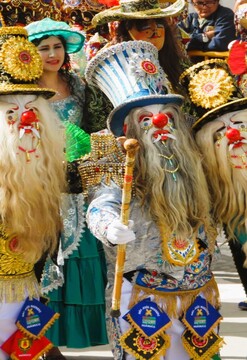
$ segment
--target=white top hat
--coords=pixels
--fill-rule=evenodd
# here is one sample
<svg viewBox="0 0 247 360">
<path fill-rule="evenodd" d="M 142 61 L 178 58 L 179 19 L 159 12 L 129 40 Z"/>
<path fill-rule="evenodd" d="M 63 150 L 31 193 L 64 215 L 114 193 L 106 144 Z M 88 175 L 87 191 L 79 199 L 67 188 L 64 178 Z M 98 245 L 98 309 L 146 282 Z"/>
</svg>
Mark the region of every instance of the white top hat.
<svg viewBox="0 0 247 360">
<path fill-rule="evenodd" d="M 165 74 L 158 61 L 158 51 L 156 47 L 149 42 L 139 41 L 131 41 L 123 42 L 100 51 L 89 63 L 85 72 L 85 76 L 88 83 L 100 88 L 113 104 L 114 109 L 110 114 L 108 118 L 108 126 L 113 133 L 118 136 L 122 135 L 122 130 L 124 119 L 132 108 L 154 104 L 158 104 L 173 103 L 181 105 L 183 100 L 183 96 L 171 94 L 172 88 Z"/>
</svg>

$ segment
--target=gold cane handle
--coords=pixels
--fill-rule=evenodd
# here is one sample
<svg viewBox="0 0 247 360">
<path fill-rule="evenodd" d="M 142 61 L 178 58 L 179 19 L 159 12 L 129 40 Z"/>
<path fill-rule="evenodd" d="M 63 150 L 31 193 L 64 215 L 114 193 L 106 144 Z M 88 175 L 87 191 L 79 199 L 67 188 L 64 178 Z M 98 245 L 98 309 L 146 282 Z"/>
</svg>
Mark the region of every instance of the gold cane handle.
<svg viewBox="0 0 247 360">
<path fill-rule="evenodd" d="M 121 221 L 124 225 L 128 225 L 129 217 L 130 205 L 132 188 L 133 178 L 133 172 L 135 161 L 135 157 L 136 153 L 139 148 L 138 141 L 134 139 L 129 139 L 124 142 L 124 147 L 126 151 L 126 155 L 125 170 L 122 197 L 121 216 L 120 214 Z M 111 317 L 120 317 L 120 311 L 121 291 L 123 278 L 125 259 L 126 248 L 126 244 L 122 244 L 117 246 L 117 254 L 115 270 L 115 275 L 113 292 L 112 299 L 112 304 Z"/>
</svg>

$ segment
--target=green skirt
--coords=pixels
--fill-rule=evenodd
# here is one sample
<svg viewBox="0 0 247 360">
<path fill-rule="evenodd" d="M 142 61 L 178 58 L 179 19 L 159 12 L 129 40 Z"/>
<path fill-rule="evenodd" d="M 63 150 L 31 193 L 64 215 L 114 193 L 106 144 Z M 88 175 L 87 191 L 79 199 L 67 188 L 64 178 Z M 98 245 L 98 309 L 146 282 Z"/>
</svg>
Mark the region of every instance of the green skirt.
<svg viewBox="0 0 247 360">
<path fill-rule="evenodd" d="M 64 262 L 63 270 L 64 276 L 64 282 L 63 286 L 48 293 L 50 301 L 48 304 L 54 311 L 60 313 L 60 317 L 44 335 L 56 346 L 65 346 L 69 348 L 81 348 L 107 344 L 108 340 L 106 331 L 105 314 L 105 288 L 107 280 L 106 275 L 106 266 L 104 253 L 102 243 L 91 234 L 88 228 L 85 228 L 79 246 Z"/>
</svg>

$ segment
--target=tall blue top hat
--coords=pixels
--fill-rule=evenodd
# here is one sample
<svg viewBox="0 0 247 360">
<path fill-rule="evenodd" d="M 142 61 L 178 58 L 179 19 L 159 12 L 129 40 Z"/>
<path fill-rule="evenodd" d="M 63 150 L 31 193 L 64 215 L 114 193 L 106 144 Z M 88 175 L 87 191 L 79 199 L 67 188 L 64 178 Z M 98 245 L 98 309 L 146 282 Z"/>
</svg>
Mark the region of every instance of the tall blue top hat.
<svg viewBox="0 0 247 360">
<path fill-rule="evenodd" d="M 113 104 L 114 108 L 108 118 L 108 128 L 117 136 L 123 135 L 123 126 L 124 120 L 130 110 L 137 107 L 146 106 L 153 104 L 164 104 L 171 103 L 181 105 L 183 101 L 183 96 L 171 94 L 172 88 L 165 74 L 158 61 L 158 51 L 155 46 L 150 43 L 137 40 L 139 41 L 131 41 L 123 42 L 100 51 L 89 63 L 85 72 L 85 76 L 88 83 L 101 89 Z"/>
</svg>

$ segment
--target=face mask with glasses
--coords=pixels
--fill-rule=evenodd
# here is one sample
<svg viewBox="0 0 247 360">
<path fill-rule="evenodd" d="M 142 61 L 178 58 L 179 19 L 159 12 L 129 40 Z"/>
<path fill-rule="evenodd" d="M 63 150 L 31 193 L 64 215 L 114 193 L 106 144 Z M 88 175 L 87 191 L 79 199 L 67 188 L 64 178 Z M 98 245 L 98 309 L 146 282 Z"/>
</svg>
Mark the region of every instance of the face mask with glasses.
<svg viewBox="0 0 247 360">
<path fill-rule="evenodd" d="M 192 2 L 192 4 L 196 7 L 201 7 L 205 6 L 206 7 L 210 7 L 216 4 L 216 1 L 214 0 L 210 1 L 205 1 L 207 2 L 202 1 Z"/>
</svg>

